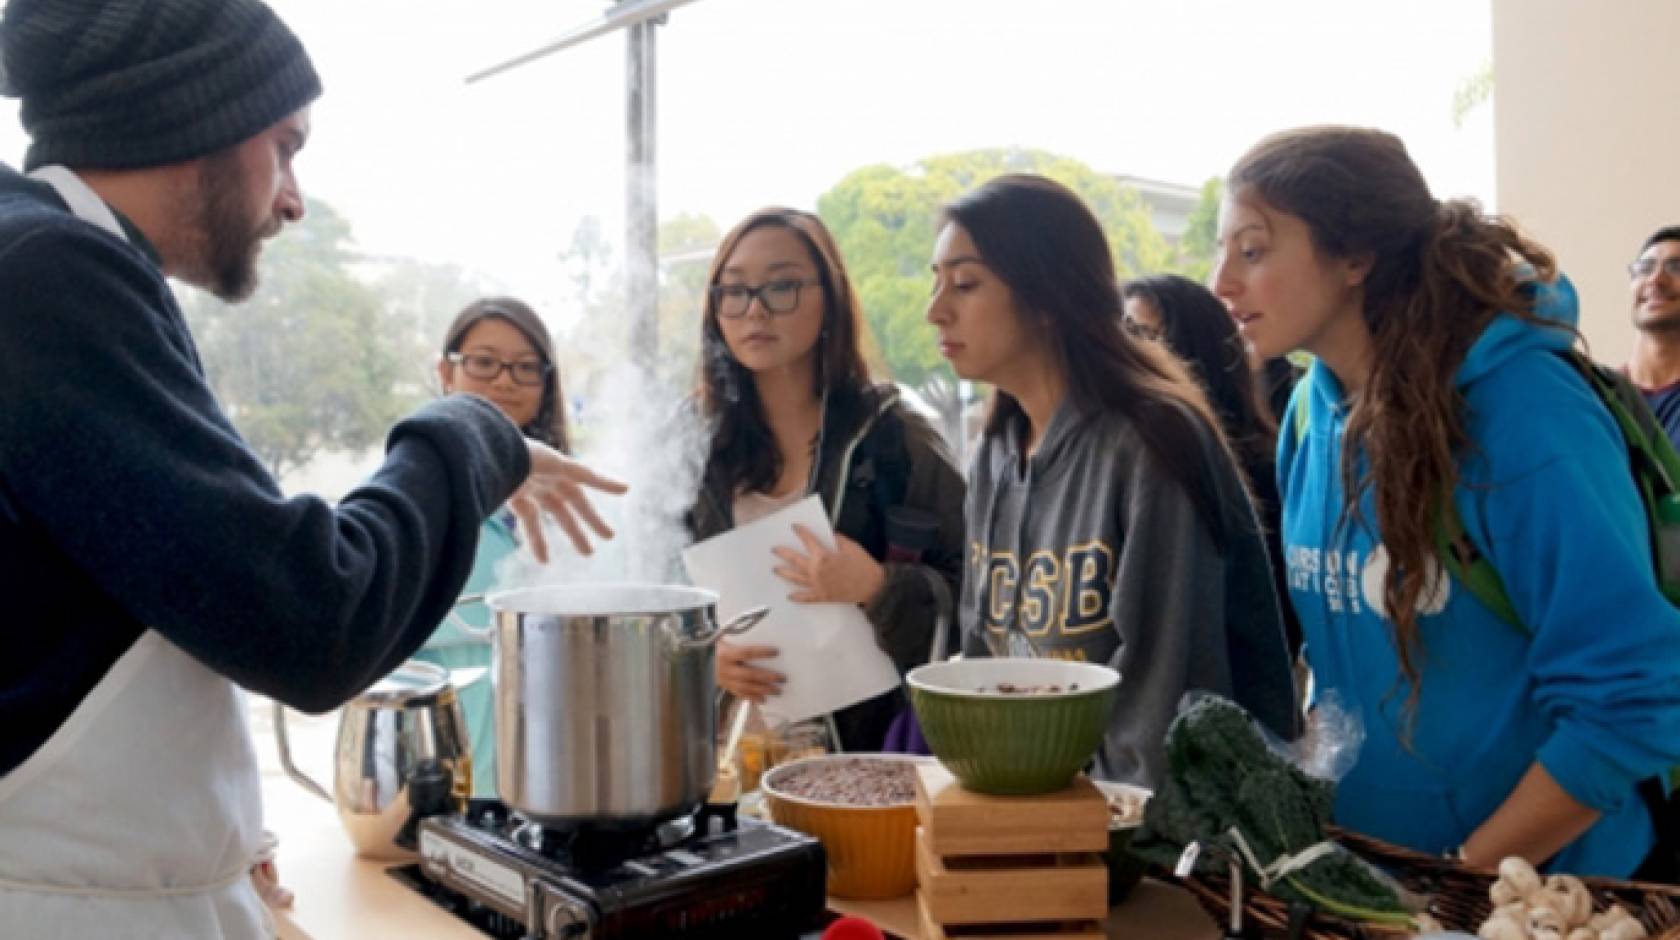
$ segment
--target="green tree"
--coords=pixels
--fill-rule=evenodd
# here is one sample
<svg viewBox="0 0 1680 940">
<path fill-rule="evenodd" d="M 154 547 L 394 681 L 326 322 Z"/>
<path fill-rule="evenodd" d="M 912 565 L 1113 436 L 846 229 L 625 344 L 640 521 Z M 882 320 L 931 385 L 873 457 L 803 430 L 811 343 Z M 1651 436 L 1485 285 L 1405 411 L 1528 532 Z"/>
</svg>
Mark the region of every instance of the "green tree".
<svg viewBox="0 0 1680 940">
<path fill-rule="evenodd" d="M 684 394 L 697 379 L 701 307 L 709 263 L 720 237 L 718 225 L 706 215 L 682 214 L 663 221 L 659 227 L 658 354 L 652 362 L 637 362 L 655 388 L 649 391 L 649 401 Z M 569 397 L 581 400 L 585 411 L 592 411 L 609 373 L 625 362 L 628 323 L 624 313 L 623 271 L 611 268 L 612 246 L 602 238 L 600 220 L 586 216 L 575 230 L 570 248 L 562 255 L 562 263 L 572 272 L 578 318 L 561 342 Z M 590 434 L 590 421 L 580 420 L 579 435 Z"/>
<path fill-rule="evenodd" d="M 455 264 L 436 263 L 413 258 L 387 258 L 380 262 L 381 272 L 372 284 L 392 329 L 392 350 L 402 367 L 402 381 L 431 389 L 436 386 L 435 364 L 448 327 L 463 308 L 475 300 L 503 293 L 495 284 Z"/>
<path fill-rule="evenodd" d="M 697 381 L 700 329 L 706 280 L 712 256 L 721 238 L 718 226 L 710 217 L 702 214 L 683 214 L 662 222 L 658 234 L 659 270 L 658 323 L 660 352 L 655 369 L 656 377 L 666 388 L 683 389 Z"/>
<path fill-rule="evenodd" d="M 605 235 L 601 220 L 593 215 L 586 215 L 575 228 L 570 246 L 562 255 L 563 262 L 570 273 L 579 302 L 586 305 L 594 300 L 598 288 L 608 280 L 610 262 L 612 257 L 611 246 Z"/>
<path fill-rule="evenodd" d="M 1173 250 L 1152 223 L 1138 192 L 1074 159 L 1033 149 L 988 149 L 926 158 L 905 169 L 878 164 L 853 171 L 818 199 L 818 211 L 837 238 L 891 378 L 915 388 L 941 413 L 948 434 L 955 436 L 963 406 L 955 377 L 938 352 L 936 334 L 923 321 L 938 208 L 962 193 L 1002 173 L 1025 172 L 1041 174 L 1069 186 L 1089 204 L 1104 227 L 1121 277 L 1173 267 Z"/>
<path fill-rule="evenodd" d="M 198 343 L 211 384 L 231 420 L 276 478 L 283 478 L 326 450 L 360 450 L 379 442 L 392 422 L 427 393 L 403 361 L 415 348 L 415 329 L 387 311 L 378 294 L 351 274 L 350 266 L 356 262 L 349 223 L 328 205 L 311 200 L 304 221 L 267 245 L 260 265 L 262 284 L 249 302 L 230 306 L 200 292 L 186 291 L 182 304 Z"/>
<path fill-rule="evenodd" d="M 1198 201 L 1187 219 L 1187 228 L 1180 241 L 1176 273 L 1205 284 L 1211 272 L 1217 242 L 1218 213 L 1223 194 L 1223 180 L 1217 176 L 1208 180 L 1202 187 Z"/>
<path fill-rule="evenodd" d="M 1455 128 L 1462 129 L 1470 113 L 1492 100 L 1494 92 L 1494 74 L 1491 60 L 1485 60 L 1473 73 L 1461 79 L 1454 91 L 1452 107 L 1452 114 Z"/>
</svg>

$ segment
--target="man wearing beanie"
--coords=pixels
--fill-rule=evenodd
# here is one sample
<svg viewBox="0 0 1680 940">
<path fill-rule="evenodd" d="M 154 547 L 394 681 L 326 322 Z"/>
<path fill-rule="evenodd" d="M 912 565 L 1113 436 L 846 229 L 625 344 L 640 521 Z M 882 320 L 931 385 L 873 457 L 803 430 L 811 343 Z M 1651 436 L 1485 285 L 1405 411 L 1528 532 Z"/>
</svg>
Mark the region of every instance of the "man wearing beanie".
<svg viewBox="0 0 1680 940">
<path fill-rule="evenodd" d="M 284 497 L 216 404 L 166 275 L 237 300 L 253 290 L 259 245 L 304 212 L 291 162 L 308 137 L 308 109 L 321 86 L 300 42 L 260 0 L 12 0 L 0 14 L 0 91 L 20 99 L 22 121 L 32 140 L 21 173 L 0 165 L 0 594 L 9 601 L 0 671 L 0 937 L 270 937 L 275 929 L 245 874 L 260 845 L 258 777 L 237 685 L 314 713 L 338 706 L 416 651 L 449 608 L 470 570 L 480 522 L 509 496 L 541 555 L 539 513 L 550 512 L 586 551 L 578 516 L 605 535 L 580 486 L 621 490 L 539 444 L 527 442 L 492 403 L 457 395 L 431 403 L 393 428 L 384 465 L 336 507 L 314 497 Z"/>
</svg>

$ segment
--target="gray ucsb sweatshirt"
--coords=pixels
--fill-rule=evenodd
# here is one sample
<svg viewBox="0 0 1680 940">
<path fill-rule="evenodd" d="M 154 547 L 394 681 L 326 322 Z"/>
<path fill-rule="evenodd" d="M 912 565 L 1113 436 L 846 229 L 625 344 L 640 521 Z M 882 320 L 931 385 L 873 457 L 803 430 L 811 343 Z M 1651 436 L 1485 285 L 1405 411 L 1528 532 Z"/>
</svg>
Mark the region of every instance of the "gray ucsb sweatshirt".
<svg viewBox="0 0 1680 940">
<path fill-rule="evenodd" d="M 1155 787 L 1165 775 L 1163 739 L 1186 690 L 1209 690 L 1231 698 L 1284 737 L 1294 737 L 1297 713 L 1285 638 L 1264 541 L 1231 458 L 1199 419 L 1186 415 L 1198 432 L 1204 471 L 1212 476 L 1228 541 L 1222 555 L 1187 493 L 1147 447 L 1129 418 L 1118 413 L 1084 414 L 1066 401 L 1053 419 L 1036 454 L 1023 466 L 1017 433 L 987 436 L 971 469 L 966 509 L 969 540 L 960 606 L 966 656 L 1033 650 L 1038 655 L 1110 665 L 1121 674 L 1116 710 L 1096 762 L 1097 777 Z"/>
</svg>

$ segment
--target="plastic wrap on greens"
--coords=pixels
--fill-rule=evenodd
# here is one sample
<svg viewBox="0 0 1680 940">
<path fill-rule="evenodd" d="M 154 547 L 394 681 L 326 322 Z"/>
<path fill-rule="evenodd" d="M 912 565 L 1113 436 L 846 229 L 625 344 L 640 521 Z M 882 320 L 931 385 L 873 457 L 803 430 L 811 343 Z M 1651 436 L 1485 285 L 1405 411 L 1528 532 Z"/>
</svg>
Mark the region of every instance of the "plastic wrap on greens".
<svg viewBox="0 0 1680 940">
<path fill-rule="evenodd" d="M 1264 869 L 1325 842 L 1335 793 L 1333 782 L 1309 776 L 1269 746 L 1251 718 L 1238 706 L 1217 696 L 1205 696 L 1182 710 L 1167 735 L 1168 774 L 1147 806 L 1144 822 L 1131 845 L 1135 855 L 1172 870 L 1188 844 L 1195 842 L 1203 847 L 1195 868 L 1206 873 L 1223 872 L 1233 856 L 1242 860 L 1254 886 L 1260 885 Z M 1409 923 L 1417 899 L 1407 897 L 1387 875 L 1337 844 L 1328 852 L 1271 882 L 1264 890 L 1282 899 L 1305 902 L 1324 912 L 1361 921 L 1403 925 Z M 1249 851 L 1243 853 L 1231 831 L 1239 832 Z"/>
</svg>

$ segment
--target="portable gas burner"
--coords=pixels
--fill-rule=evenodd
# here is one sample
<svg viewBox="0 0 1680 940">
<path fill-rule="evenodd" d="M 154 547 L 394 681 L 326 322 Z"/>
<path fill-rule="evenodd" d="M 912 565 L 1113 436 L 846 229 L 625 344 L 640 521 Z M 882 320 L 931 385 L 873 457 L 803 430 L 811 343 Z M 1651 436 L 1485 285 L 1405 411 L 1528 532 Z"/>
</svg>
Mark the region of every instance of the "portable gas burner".
<svg viewBox="0 0 1680 940">
<path fill-rule="evenodd" d="M 801 834 L 751 819 L 735 820 L 733 811 L 709 807 L 695 816 L 679 818 L 651 833 L 557 832 L 527 823 L 499 802 L 473 800 L 466 814 L 433 816 L 420 821 L 416 835 L 421 863 L 391 870 L 394 876 L 491 936 L 511 940 L 623 940 L 670 937 L 794 937 L 820 923 L 824 911 L 826 863 L 821 843 Z"/>
</svg>

